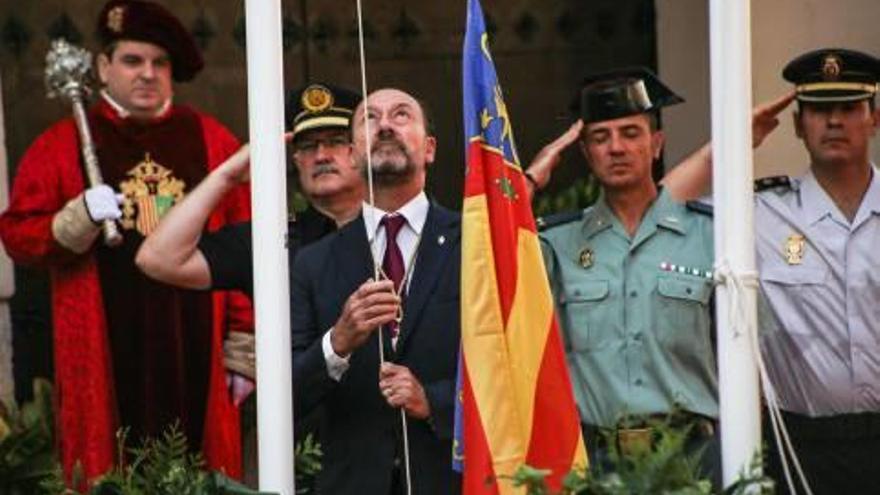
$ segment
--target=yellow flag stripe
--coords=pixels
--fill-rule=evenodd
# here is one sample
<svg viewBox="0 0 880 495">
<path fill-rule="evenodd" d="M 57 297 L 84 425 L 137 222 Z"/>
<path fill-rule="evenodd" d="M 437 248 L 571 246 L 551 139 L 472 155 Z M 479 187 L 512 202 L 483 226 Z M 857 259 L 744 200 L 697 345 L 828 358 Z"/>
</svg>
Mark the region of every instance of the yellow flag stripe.
<svg viewBox="0 0 880 495">
<path fill-rule="evenodd" d="M 554 310 L 537 234 L 521 229 L 517 237 L 517 287 L 506 330 L 504 329 L 491 238 L 488 209 L 484 195 L 465 198 L 463 211 L 462 298 L 462 347 L 468 366 L 468 373 L 495 470 L 497 476 L 511 475 L 525 463 L 530 441 L 537 384 Z M 579 438 L 572 465 L 587 465 L 583 441 Z M 498 486 L 502 494 L 522 492 L 513 488 L 509 483 L 501 482 Z"/>
<path fill-rule="evenodd" d="M 517 237 L 517 247 L 518 263 L 516 290 L 509 318 L 506 339 L 510 355 L 516 356 L 513 372 L 524 428 L 523 434 L 527 441 L 531 438 L 536 390 L 553 313 L 552 300 L 538 240 L 535 233 L 520 228 Z"/>
<path fill-rule="evenodd" d="M 463 207 L 462 254 L 462 302 L 461 315 L 462 347 L 468 369 L 468 374 L 493 461 L 495 473 L 498 477 L 512 475 L 525 461 L 529 438 L 523 436 L 523 419 L 514 394 L 515 387 L 510 370 L 510 360 L 506 345 L 494 263 L 487 202 L 484 195 L 466 197 Z M 523 493 L 503 481 L 498 486 L 501 493 Z"/>
</svg>

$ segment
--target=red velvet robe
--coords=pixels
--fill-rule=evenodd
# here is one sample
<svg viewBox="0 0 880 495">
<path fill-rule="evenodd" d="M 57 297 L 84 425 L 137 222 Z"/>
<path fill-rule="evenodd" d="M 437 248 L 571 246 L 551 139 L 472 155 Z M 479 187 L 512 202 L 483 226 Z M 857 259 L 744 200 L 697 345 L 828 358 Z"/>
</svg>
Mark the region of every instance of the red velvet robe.
<svg viewBox="0 0 880 495">
<path fill-rule="evenodd" d="M 114 250 L 104 247 L 99 239 L 83 256 L 68 251 L 53 238 L 50 224 L 55 213 L 86 188 L 77 135 L 72 118 L 53 125 L 32 144 L 19 164 L 7 211 L 0 217 L 0 236 L 9 255 L 18 263 L 46 266 L 51 274 L 59 441 L 62 463 L 68 476 L 76 462 L 81 462 L 89 480 L 105 471 L 116 461 L 115 434 L 123 411 L 123 423 L 137 423 L 137 433 L 154 435 L 165 426 L 170 414 L 183 414 L 184 429 L 202 440 L 202 449 L 209 466 L 239 478 L 241 474 L 239 415 L 228 393 L 222 359 L 222 337 L 228 329 L 253 331 L 253 317 L 248 299 L 239 293 L 198 293 L 169 288 L 148 280 L 134 268 L 133 256 L 144 236 L 138 230 L 150 225 L 147 204 L 129 201 L 127 215 L 130 221 L 123 246 Z M 205 174 L 239 148 L 237 139 L 213 118 L 183 106 L 174 106 L 154 123 L 138 124 L 120 118 L 103 100 L 89 112 L 90 125 L 106 183 L 118 190 L 121 183 L 133 180 L 128 172 L 146 157 L 171 170 L 180 193 L 193 189 Z M 249 218 L 250 204 L 246 186 L 232 192 L 209 218 L 208 230 Z M 163 201 L 147 202 L 160 210 L 170 205 L 167 183 Z"/>
</svg>

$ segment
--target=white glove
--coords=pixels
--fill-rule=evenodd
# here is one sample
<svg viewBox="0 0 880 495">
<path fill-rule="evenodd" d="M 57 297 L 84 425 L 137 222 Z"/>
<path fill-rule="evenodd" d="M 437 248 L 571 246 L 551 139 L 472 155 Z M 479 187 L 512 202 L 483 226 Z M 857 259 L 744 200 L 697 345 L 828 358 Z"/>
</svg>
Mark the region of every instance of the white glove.
<svg viewBox="0 0 880 495">
<path fill-rule="evenodd" d="M 103 184 L 91 188 L 85 191 L 84 196 L 85 204 L 89 215 L 92 221 L 98 224 L 108 219 L 115 220 L 121 218 L 122 213 L 119 207 L 122 203 L 124 199 L 124 195 L 115 193 L 112 188 Z"/>
</svg>

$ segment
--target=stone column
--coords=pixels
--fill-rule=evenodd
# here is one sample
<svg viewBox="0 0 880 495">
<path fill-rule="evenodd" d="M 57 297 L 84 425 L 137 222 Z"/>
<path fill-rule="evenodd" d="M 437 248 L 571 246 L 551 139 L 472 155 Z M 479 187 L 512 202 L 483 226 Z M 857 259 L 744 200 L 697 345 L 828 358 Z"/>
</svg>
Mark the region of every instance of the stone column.
<svg viewBox="0 0 880 495">
<path fill-rule="evenodd" d="M 12 337 L 12 331 L 9 302 L 14 292 L 14 270 L 13 266 L 0 241 L 0 400 L 8 403 L 14 400 L 14 382 L 12 362 L 13 358 Z M 0 211 L 5 210 L 8 204 L 8 169 L 5 134 L 5 125 L 3 117 L 3 104 L 2 91 L 0 91 Z"/>
</svg>

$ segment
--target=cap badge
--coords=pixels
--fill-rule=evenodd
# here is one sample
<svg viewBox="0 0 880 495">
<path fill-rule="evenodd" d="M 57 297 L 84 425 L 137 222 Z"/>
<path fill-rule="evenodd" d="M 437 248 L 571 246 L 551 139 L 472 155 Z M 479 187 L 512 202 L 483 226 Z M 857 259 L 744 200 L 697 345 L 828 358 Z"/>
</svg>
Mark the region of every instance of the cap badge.
<svg viewBox="0 0 880 495">
<path fill-rule="evenodd" d="M 805 237 L 800 234 L 791 234 L 786 241 L 783 251 L 786 261 L 790 265 L 799 265 L 802 263 L 805 249 Z"/>
<path fill-rule="evenodd" d="M 594 263 L 594 254 L 593 250 L 589 247 L 585 247 L 580 251 L 579 256 L 579 263 L 582 268 L 586 269 L 591 267 Z"/>
<path fill-rule="evenodd" d="M 107 18 L 107 28 L 111 31 L 118 34 L 123 31 L 125 12 L 125 6 L 116 6 L 108 11 Z"/>
<path fill-rule="evenodd" d="M 825 81 L 835 81 L 839 79 L 841 72 L 841 60 L 836 54 L 827 54 L 823 61 L 822 71 L 823 77 Z"/>
<path fill-rule="evenodd" d="M 323 111 L 331 107 L 333 103 L 333 96 L 329 89 L 323 86 L 317 85 L 311 85 L 303 93 L 301 100 L 303 107 L 306 111 L 314 113 Z"/>
</svg>

